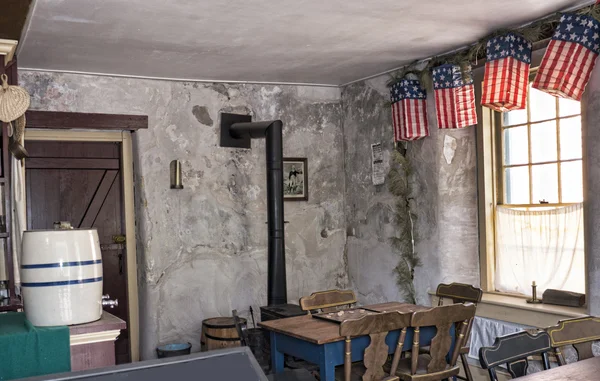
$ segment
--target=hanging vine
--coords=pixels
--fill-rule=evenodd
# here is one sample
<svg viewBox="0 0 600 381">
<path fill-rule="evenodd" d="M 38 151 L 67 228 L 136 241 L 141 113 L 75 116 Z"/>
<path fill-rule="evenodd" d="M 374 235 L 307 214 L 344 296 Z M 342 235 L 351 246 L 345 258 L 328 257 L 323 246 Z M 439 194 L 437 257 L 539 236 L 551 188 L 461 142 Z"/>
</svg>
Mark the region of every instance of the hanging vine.
<svg viewBox="0 0 600 381">
<path fill-rule="evenodd" d="M 416 304 L 416 293 L 414 283 L 414 271 L 416 267 L 421 266 L 421 260 L 415 251 L 414 220 L 416 217 L 410 212 L 410 191 L 409 176 L 411 172 L 409 163 L 405 156 L 396 150 L 393 150 L 392 164 L 388 176 L 388 186 L 390 193 L 396 197 L 394 223 L 397 228 L 397 235 L 391 238 L 391 245 L 398 254 L 400 259 L 394 270 L 396 276 L 397 284 L 405 299 L 409 303 Z"/>
</svg>

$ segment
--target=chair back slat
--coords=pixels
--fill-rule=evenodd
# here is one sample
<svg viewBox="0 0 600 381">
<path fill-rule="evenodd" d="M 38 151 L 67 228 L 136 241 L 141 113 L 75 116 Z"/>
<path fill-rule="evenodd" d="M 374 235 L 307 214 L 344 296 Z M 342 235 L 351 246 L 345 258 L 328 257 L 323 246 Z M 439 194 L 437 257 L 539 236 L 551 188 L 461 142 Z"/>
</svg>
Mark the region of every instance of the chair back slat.
<svg viewBox="0 0 600 381">
<path fill-rule="evenodd" d="M 569 345 L 573 345 L 578 355 L 578 361 L 594 357 L 592 350 L 592 345 L 594 341 L 600 340 L 600 318 L 592 316 L 585 316 L 587 317 L 568 319 L 559 321 L 557 325 L 545 328 L 550 337 L 551 345 L 557 356 L 559 364 L 563 365 L 566 363 L 561 351 L 561 347 Z"/>
<path fill-rule="evenodd" d="M 453 303 L 461 303 L 470 302 L 476 304 L 480 302 L 483 294 L 483 290 L 468 284 L 459 283 L 443 284 L 443 283 L 438 285 L 436 292 L 436 296 L 441 299 L 439 299 L 439 303 L 441 303 L 443 298 L 448 298 L 453 300 Z"/>
<path fill-rule="evenodd" d="M 427 373 L 435 373 L 445 370 L 448 366 L 453 367 L 456 363 L 460 349 L 464 343 L 468 322 L 474 317 L 476 308 L 474 304 L 469 303 L 435 307 L 429 310 L 414 312 L 411 322 L 411 326 L 415 328 L 412 358 L 418 358 L 419 354 L 419 335 L 416 334 L 420 327 L 429 326 L 435 326 L 437 330 L 436 336 L 431 341 L 429 353 L 430 352 L 431 359 L 427 367 Z M 453 325 L 458 325 L 460 328 L 455 332 L 456 338 L 454 349 L 451 355 L 451 361 L 449 364 L 446 359 L 452 345 L 452 338 L 450 334 L 450 330 Z M 415 374 L 417 365 L 415 360 L 412 367 L 413 374 Z"/>
<path fill-rule="evenodd" d="M 357 302 L 355 294 L 352 290 L 330 290 L 326 291 L 322 291 L 313 293 L 309 296 L 301 297 L 299 301 L 300 306 L 303 311 L 320 310 L 326 310 L 337 307 L 344 306 L 350 306 Z"/>
<path fill-rule="evenodd" d="M 241 346 L 247 346 L 248 344 L 248 335 L 244 325 L 238 315 L 237 310 L 233 309 L 235 310 L 232 310 L 232 314 L 234 322 L 238 335 L 240 339 Z"/>
<path fill-rule="evenodd" d="M 514 379 L 525 375 L 528 367 L 527 357 L 534 355 L 542 355 L 544 369 L 549 369 L 548 351 L 551 351 L 550 337 L 545 331 L 523 331 L 497 338 L 492 346 L 480 348 L 479 353 L 480 362 L 483 369 L 488 369 L 491 381 L 496 381 L 497 377 L 495 372 L 495 368 L 506 363 L 509 372 Z"/>
<path fill-rule="evenodd" d="M 406 327 L 402 329 L 394 354 L 391 367 L 390 370 L 390 376 L 395 375 L 398 368 L 399 363 L 403 349 L 403 347 L 405 340 L 407 331 Z"/>
<path fill-rule="evenodd" d="M 404 339 L 406 335 L 406 328 L 410 325 L 412 313 L 393 312 L 383 313 L 371 315 L 366 315 L 358 319 L 346 320 L 340 324 L 340 335 L 346 338 L 345 345 L 344 368 L 344 373 L 345 381 L 350 381 L 351 373 L 351 337 L 369 335 L 371 339 L 370 345 L 365 350 L 363 358 L 365 366 L 367 370 L 363 376 L 363 380 L 380 380 L 386 377 L 384 366 L 388 357 L 389 349 L 385 341 L 388 331 L 401 330 L 394 355 L 394 359 L 392 363 L 392 368 L 397 368 L 399 358 L 399 354 L 404 344 Z"/>
</svg>

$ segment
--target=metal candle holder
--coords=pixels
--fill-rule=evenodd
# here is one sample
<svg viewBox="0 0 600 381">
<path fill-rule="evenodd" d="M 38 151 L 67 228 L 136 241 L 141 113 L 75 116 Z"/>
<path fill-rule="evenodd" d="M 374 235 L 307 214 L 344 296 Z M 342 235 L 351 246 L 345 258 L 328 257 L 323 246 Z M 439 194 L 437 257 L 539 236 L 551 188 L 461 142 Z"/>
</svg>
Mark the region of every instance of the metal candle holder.
<svg viewBox="0 0 600 381">
<path fill-rule="evenodd" d="M 181 164 L 179 160 L 173 160 L 170 164 L 170 188 L 173 189 L 183 189 L 182 180 L 182 173 Z"/>
<path fill-rule="evenodd" d="M 532 284 L 532 299 L 525 300 L 528 302 L 526 303 L 534 304 L 538 304 L 542 303 L 542 301 L 541 299 L 537 299 L 537 286 L 535 281 L 533 281 Z"/>
</svg>

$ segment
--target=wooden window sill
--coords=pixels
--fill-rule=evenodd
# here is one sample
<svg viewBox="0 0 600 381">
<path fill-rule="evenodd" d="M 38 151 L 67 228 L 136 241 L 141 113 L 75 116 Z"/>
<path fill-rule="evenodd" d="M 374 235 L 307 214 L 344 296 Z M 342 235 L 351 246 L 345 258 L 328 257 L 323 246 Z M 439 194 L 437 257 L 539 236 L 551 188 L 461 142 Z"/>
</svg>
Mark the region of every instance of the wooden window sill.
<svg viewBox="0 0 600 381">
<path fill-rule="evenodd" d="M 481 303 L 478 304 L 477 309 L 476 316 L 542 328 L 554 325 L 560 320 L 588 315 L 587 308 L 583 307 L 578 308 L 552 305 L 546 304 L 531 304 L 527 303 L 525 298 L 512 295 L 497 293 L 484 293 Z M 433 292 L 430 292 L 432 300 L 432 305 L 437 305 L 438 299 Z M 451 302 L 449 299 L 445 304 Z"/>
</svg>

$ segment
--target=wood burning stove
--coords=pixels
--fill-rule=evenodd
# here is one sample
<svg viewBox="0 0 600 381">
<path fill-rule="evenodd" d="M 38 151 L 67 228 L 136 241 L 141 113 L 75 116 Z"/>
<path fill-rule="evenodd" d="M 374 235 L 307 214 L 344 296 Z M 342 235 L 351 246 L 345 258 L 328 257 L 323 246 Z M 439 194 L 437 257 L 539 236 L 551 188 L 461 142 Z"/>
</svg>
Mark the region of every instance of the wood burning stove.
<svg viewBox="0 0 600 381">
<path fill-rule="evenodd" d="M 220 143 L 221 147 L 244 148 L 251 149 L 251 139 L 260 138 L 265 138 L 267 179 L 268 257 L 268 297 L 267 306 L 261 307 L 261 318 L 264 321 L 307 314 L 299 306 L 287 303 L 284 233 L 283 173 L 282 123 L 280 120 L 261 122 L 252 122 L 252 116 L 221 113 L 221 130 Z"/>
<path fill-rule="evenodd" d="M 267 306 L 260 307 L 261 313 L 261 321 L 265 321 L 278 319 L 297 316 L 306 315 L 307 313 L 306 311 L 302 311 L 298 305 L 285 303 L 277 305 Z"/>
</svg>

